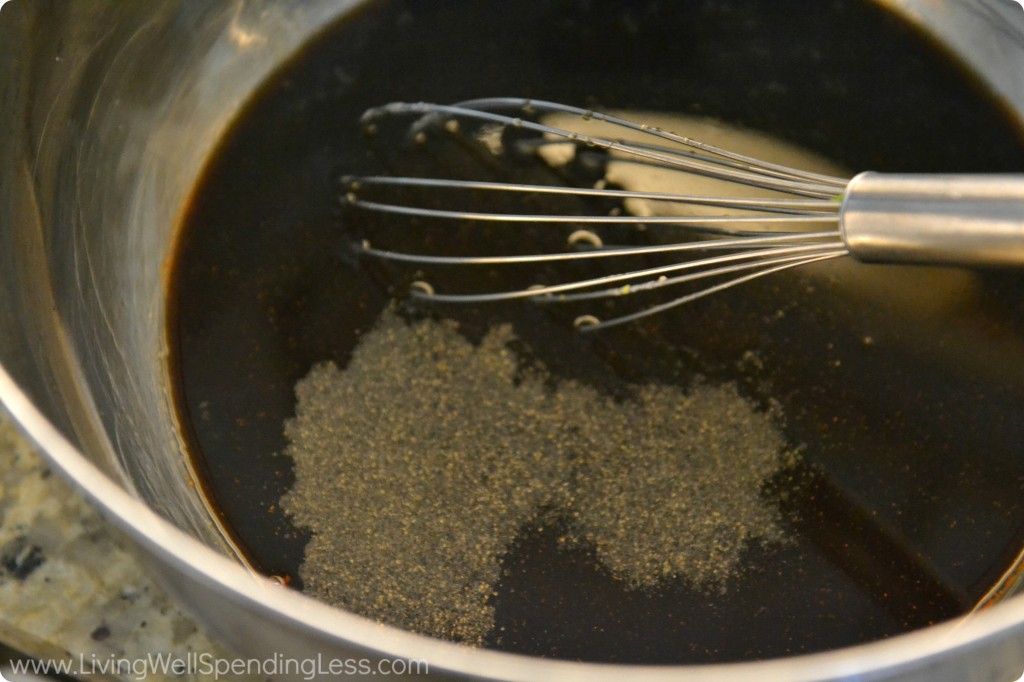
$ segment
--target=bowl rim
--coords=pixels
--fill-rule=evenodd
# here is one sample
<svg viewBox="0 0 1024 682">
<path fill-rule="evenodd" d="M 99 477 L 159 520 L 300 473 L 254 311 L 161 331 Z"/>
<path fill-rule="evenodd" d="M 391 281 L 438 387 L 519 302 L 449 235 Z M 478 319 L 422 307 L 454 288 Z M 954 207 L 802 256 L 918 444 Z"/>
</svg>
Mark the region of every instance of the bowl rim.
<svg viewBox="0 0 1024 682">
<path fill-rule="evenodd" d="M 602 681 L 623 679 L 712 681 L 743 679 L 805 681 L 848 677 L 873 678 L 916 672 L 949 662 L 958 656 L 980 676 L 983 669 L 1005 671 L 1009 665 L 1024 664 L 1024 595 L 1014 596 L 972 615 L 881 640 L 823 652 L 760 661 L 693 665 L 653 665 L 586 663 L 542 658 L 470 647 L 404 631 L 322 603 L 250 571 L 177 528 L 93 465 L 37 407 L 0 362 L 0 406 L 52 467 L 78 490 L 111 522 L 160 563 L 274 624 L 310 634 L 318 644 L 350 647 L 378 657 L 428 661 L 431 670 L 498 680 L 581 679 Z M 1017 114 L 1024 131 L 1024 72 L 993 74 L 986 66 L 992 58 L 993 44 L 980 33 L 962 30 L 961 21 L 1004 19 L 1020 43 L 1018 52 L 1024 58 L 1024 15 L 1014 15 L 1010 0 L 979 0 L 938 10 L 934 0 L 871 0 L 893 10 L 958 52 L 965 65 L 990 86 L 993 95 Z"/>
</svg>

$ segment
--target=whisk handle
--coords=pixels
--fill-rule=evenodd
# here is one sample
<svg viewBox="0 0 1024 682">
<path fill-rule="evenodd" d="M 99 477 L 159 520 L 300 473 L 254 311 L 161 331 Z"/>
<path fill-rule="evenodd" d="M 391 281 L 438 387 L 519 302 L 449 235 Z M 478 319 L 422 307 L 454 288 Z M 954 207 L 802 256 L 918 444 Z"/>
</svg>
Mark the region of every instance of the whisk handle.
<svg viewBox="0 0 1024 682">
<path fill-rule="evenodd" d="M 843 239 L 853 256 L 866 262 L 1001 266 L 1024 266 L 1024 175 L 964 175 L 892 174 L 867 172 L 854 177 L 848 184 L 840 214 Z"/>
</svg>

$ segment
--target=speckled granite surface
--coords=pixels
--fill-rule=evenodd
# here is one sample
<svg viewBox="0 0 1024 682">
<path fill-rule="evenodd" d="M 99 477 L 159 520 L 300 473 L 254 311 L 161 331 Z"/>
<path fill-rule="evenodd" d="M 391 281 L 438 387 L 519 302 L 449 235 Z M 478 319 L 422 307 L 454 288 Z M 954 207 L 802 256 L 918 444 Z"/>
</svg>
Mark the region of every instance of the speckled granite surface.
<svg viewBox="0 0 1024 682">
<path fill-rule="evenodd" d="M 140 679 L 138 673 L 110 674 L 103 666 L 116 659 L 139 661 L 158 654 L 180 660 L 200 654 L 226 659 L 230 654 L 214 643 L 151 582 L 122 537 L 99 517 L 80 494 L 53 473 L 0 411 L 0 641 L 44 661 L 64 659 L 89 669 L 76 671 L 82 679 Z M 146 667 L 145 679 L 201 680 L 210 678 L 186 671 L 179 675 Z"/>
</svg>

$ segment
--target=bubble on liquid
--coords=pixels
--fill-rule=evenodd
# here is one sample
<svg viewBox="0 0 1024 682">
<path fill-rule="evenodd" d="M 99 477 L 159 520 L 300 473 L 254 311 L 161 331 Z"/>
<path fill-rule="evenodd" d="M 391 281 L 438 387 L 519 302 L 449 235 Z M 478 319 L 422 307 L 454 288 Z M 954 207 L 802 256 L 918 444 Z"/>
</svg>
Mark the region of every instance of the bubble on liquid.
<svg viewBox="0 0 1024 682">
<path fill-rule="evenodd" d="M 414 296 L 431 298 L 435 295 L 435 291 L 432 285 L 425 281 L 421 280 L 413 281 L 409 286 L 410 291 Z"/>
<path fill-rule="evenodd" d="M 597 234 L 589 230 L 576 230 L 568 236 L 567 241 L 568 245 L 573 246 L 584 244 L 597 248 L 603 247 L 603 242 Z"/>
</svg>

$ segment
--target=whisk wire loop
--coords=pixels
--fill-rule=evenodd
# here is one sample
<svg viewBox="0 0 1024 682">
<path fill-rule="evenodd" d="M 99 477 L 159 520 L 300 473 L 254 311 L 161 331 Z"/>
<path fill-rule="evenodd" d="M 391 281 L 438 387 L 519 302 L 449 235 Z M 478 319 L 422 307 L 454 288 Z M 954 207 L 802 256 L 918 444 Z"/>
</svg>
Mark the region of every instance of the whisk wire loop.
<svg viewBox="0 0 1024 682">
<path fill-rule="evenodd" d="M 460 102 L 452 106 L 476 111 L 517 108 L 527 111 L 531 110 L 543 113 L 562 113 L 577 116 L 584 120 L 595 120 L 639 132 L 695 149 L 718 158 L 718 162 L 727 159 L 755 172 L 763 174 L 774 174 L 778 177 L 800 179 L 832 186 L 840 192 L 845 188 L 848 179 L 812 172 L 772 163 L 744 155 L 665 130 L 659 127 L 637 122 L 610 114 L 549 101 L 502 97 L 504 98 L 481 98 Z M 650 146 L 635 142 L 635 147 L 642 148 Z M 662 150 L 671 151 L 662 146 Z"/>
<path fill-rule="evenodd" d="M 758 252 L 743 252 L 703 258 L 698 261 L 688 261 L 555 285 L 539 286 L 505 292 L 495 292 L 480 294 L 443 294 L 431 293 L 428 297 L 420 293 L 417 297 L 450 303 L 473 303 L 503 301 L 524 298 L 550 297 L 564 292 L 618 283 L 635 279 L 654 277 L 658 278 L 669 273 L 700 268 L 739 261 L 753 261 L 740 267 L 719 268 L 702 270 L 684 278 L 676 279 L 671 283 L 679 283 L 731 273 L 735 270 L 794 261 L 816 259 L 825 254 L 843 254 L 832 244 L 814 244 L 799 246 L 790 246 Z M 617 289 L 615 295 L 623 295 L 659 287 L 649 286 L 637 286 Z M 568 301 L 572 299 L 560 295 L 557 300 Z M 668 279 L 659 281 L 662 286 L 668 283 Z M 781 259 L 771 258 L 780 255 Z"/>
<path fill-rule="evenodd" d="M 589 135 L 525 119 L 473 108 L 479 102 L 485 105 L 497 104 L 500 100 L 474 100 L 463 104 L 443 105 L 422 102 L 416 103 L 397 102 L 368 110 L 361 118 L 364 125 L 372 125 L 376 119 L 388 116 L 419 114 L 424 117 L 412 129 L 416 130 L 436 121 L 441 114 L 459 118 L 467 118 L 558 137 L 576 143 L 609 151 L 619 152 L 645 160 L 704 176 L 792 194 L 826 199 L 834 197 L 844 186 L 828 176 L 819 176 L 777 165 L 763 162 L 655 128 L 609 115 L 589 112 L 590 118 L 655 136 L 703 151 L 705 155 L 695 156 L 662 147 L 653 148 L 624 141 Z M 521 106 L 551 112 L 576 113 L 582 117 L 586 111 L 553 103 L 522 100 L 510 100 Z"/>
</svg>

